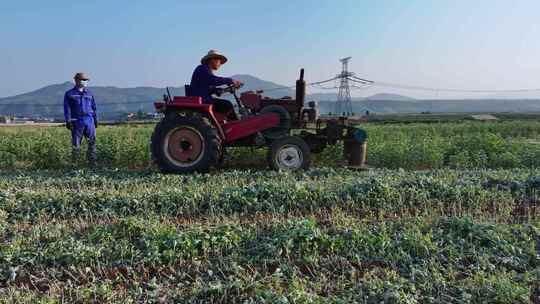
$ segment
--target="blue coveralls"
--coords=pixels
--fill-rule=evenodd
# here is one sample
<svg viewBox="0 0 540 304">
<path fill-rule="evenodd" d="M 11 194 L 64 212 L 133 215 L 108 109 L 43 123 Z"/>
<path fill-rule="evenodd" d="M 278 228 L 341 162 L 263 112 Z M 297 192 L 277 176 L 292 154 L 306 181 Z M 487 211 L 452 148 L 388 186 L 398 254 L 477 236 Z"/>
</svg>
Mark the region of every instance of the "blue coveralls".
<svg viewBox="0 0 540 304">
<path fill-rule="evenodd" d="M 85 88 L 81 91 L 76 87 L 66 92 L 64 98 L 64 116 L 66 123 L 71 122 L 73 126 L 71 131 L 72 135 L 72 155 L 74 160 L 78 159 L 80 152 L 80 146 L 82 138 L 86 137 L 88 141 L 88 149 L 87 156 L 88 160 L 92 162 L 96 160 L 96 131 L 95 124 L 97 121 L 97 112 L 95 98 L 89 90 Z"/>
</svg>

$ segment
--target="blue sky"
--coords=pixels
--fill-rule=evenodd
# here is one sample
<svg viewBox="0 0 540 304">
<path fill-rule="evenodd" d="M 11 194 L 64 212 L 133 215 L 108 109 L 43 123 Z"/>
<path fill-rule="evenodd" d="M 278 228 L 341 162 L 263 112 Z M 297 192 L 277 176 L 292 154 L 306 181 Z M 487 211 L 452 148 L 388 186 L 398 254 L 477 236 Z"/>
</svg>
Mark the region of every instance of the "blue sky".
<svg viewBox="0 0 540 304">
<path fill-rule="evenodd" d="M 211 48 L 221 50 L 231 60 L 219 71 L 221 75 L 249 74 L 282 84 L 293 84 L 300 67 L 306 67 L 308 82 L 326 79 L 339 72 L 341 57 L 352 56 L 351 69 L 363 78 L 413 85 L 470 89 L 504 89 L 540 87 L 540 0 L 475 0 L 434 1 L 430 0 L 374 1 L 353 0 L 333 1 L 128 1 L 62 1 L 0 1 L 0 96 L 15 95 L 47 85 L 70 80 L 76 71 L 86 71 L 92 75 L 92 84 L 124 87 L 180 85 L 188 81 L 201 56 Z M 433 97 L 434 93 L 400 92 L 417 97 Z M 364 92 L 355 91 L 355 95 L 370 95 L 379 91 L 372 89 Z"/>
</svg>

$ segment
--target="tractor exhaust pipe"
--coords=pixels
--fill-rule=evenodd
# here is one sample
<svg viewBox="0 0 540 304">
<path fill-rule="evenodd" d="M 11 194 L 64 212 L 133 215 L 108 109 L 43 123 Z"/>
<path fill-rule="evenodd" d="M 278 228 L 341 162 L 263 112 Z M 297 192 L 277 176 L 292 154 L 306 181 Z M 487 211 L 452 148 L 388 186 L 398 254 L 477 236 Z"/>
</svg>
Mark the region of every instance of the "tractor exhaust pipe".
<svg viewBox="0 0 540 304">
<path fill-rule="evenodd" d="M 300 77 L 296 82 L 296 102 L 300 105 L 299 109 L 304 107 L 306 92 L 306 83 L 304 80 L 304 70 L 303 67 L 300 71 Z"/>
</svg>

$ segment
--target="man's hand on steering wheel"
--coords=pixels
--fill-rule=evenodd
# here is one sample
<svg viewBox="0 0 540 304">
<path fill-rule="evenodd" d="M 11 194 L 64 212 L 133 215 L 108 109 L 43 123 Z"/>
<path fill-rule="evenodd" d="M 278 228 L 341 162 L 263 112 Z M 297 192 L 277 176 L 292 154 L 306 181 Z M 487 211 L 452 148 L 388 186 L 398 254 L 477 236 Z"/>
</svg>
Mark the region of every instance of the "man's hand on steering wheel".
<svg viewBox="0 0 540 304">
<path fill-rule="evenodd" d="M 214 94 L 218 96 L 219 98 L 222 94 L 227 93 L 234 94 L 234 91 L 238 89 L 244 85 L 241 81 L 235 80 L 233 80 L 233 83 L 224 87 L 211 87 L 211 94 Z"/>
<path fill-rule="evenodd" d="M 240 81 L 238 80 L 234 80 L 233 78 L 233 82 L 232 86 L 237 89 L 241 87 L 244 84 Z"/>
</svg>

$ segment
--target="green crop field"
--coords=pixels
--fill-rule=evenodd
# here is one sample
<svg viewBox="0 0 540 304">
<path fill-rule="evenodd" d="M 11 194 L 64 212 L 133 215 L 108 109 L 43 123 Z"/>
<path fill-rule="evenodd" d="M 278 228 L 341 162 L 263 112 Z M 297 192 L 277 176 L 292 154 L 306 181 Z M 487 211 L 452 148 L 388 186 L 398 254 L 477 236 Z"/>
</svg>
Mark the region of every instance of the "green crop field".
<svg viewBox="0 0 540 304">
<path fill-rule="evenodd" d="M 0 128 L 0 303 L 536 303 L 540 300 L 540 121 L 505 121 L 498 122 L 415 123 L 383 125 L 367 124 L 370 171 L 360 172 L 341 168 L 341 147 L 331 147 L 316 157 L 312 169 L 298 173 L 275 172 L 266 169 L 264 149 L 230 149 L 223 167 L 206 174 L 184 176 L 162 175 L 151 166 L 148 144 L 153 126 L 103 126 L 98 129 L 98 168 L 86 168 L 84 162 L 74 165 L 69 163 L 69 135 L 65 129 L 57 127 L 20 127 Z"/>
<path fill-rule="evenodd" d="M 369 138 L 368 149 L 370 165 L 378 168 L 403 169 L 472 168 L 521 168 L 540 167 L 540 121 L 505 121 L 501 122 L 467 122 L 432 124 L 415 123 L 411 124 L 376 125 L 368 124 L 364 127 L 368 132 Z M 68 169 L 72 167 L 70 163 L 70 134 L 64 127 L 9 127 L 0 129 L 0 168 L 9 169 Z M 103 126 L 98 129 L 98 150 L 99 166 L 107 168 L 147 169 L 152 166 L 149 153 L 149 140 L 153 129 L 153 125 L 134 125 L 130 126 Z M 225 167 L 265 168 L 264 151 L 260 149 L 253 151 L 249 148 L 230 151 Z M 329 148 L 315 159 L 315 166 L 338 166 L 341 158 L 341 147 Z"/>
</svg>

